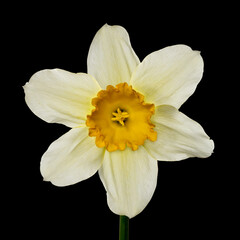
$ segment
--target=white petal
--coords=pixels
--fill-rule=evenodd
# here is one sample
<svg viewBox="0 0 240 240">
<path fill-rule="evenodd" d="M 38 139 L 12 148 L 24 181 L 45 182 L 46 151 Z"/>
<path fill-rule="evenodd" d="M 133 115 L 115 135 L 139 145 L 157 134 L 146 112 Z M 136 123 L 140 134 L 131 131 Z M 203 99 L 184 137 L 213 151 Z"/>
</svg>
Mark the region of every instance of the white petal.
<svg viewBox="0 0 240 240">
<path fill-rule="evenodd" d="M 75 127 L 86 123 L 86 115 L 90 113 L 92 108 L 91 99 L 97 95 L 97 93 L 100 89 L 100 87 L 94 78 L 87 74 L 82 74 L 84 73 L 77 74 L 58 69 L 51 70 L 43 70 L 38 72 L 33 75 L 28 83 L 24 87 L 26 103 L 33 112 L 35 114 L 42 119 L 51 123 L 61 123 L 70 127 Z"/>
<path fill-rule="evenodd" d="M 102 163 L 104 149 L 96 147 L 94 138 L 88 136 L 88 128 L 83 127 L 81 128 L 76 128 L 72 129 L 61 137 L 52 143 L 44 154 L 42 158 L 40 167 L 41 173 L 45 181 L 51 181 L 54 185 L 59 186 L 65 186 L 77 183 L 90 177 L 99 169 Z"/>
<path fill-rule="evenodd" d="M 127 147 L 124 151 L 117 151 L 109 153 L 110 152 L 106 151 L 102 167 L 100 168 L 99 173 L 101 180 L 103 183 L 107 192 L 107 199 L 109 208 L 115 213 L 119 215 L 125 215 L 131 218 L 137 215 L 144 209 L 151 199 L 156 187 L 158 170 L 157 161 L 150 156 L 142 146 L 138 150 L 134 151 Z"/>
<path fill-rule="evenodd" d="M 145 97 L 145 102 L 154 103 L 156 106 L 165 104 L 174 106 L 174 107 L 178 108 L 191 96 L 202 77 L 203 71 L 203 61 L 199 51 L 193 51 L 190 47 L 183 45 L 177 45 L 168 47 L 152 53 L 146 57 L 140 65 L 139 65 L 134 73 L 130 82 L 134 89 L 142 93 Z"/>
<path fill-rule="evenodd" d="M 144 145 L 151 155 L 155 158 L 159 160 L 168 161 L 173 161 L 185 159 L 191 157 L 195 157 L 204 158 L 208 157 L 212 154 L 214 147 L 214 142 L 210 140 L 208 136 L 204 131 L 202 127 L 196 122 L 186 116 L 175 108 L 171 106 L 164 105 L 156 108 L 156 112 L 154 116 L 152 116 L 152 123 L 156 125 L 154 129 L 158 134 L 156 142 L 145 141 Z"/>
<path fill-rule="evenodd" d="M 114 86 L 121 82 L 125 82 L 129 83 L 130 78 L 133 71 L 139 63 L 139 60 L 131 46 L 129 36 L 127 32 L 123 27 L 119 26 L 110 26 L 105 24 L 96 34 L 91 44 L 88 55 L 87 63 L 88 69 L 88 73 L 94 76 L 99 83 L 102 88 L 105 89 L 107 85 L 112 85 Z"/>
</svg>

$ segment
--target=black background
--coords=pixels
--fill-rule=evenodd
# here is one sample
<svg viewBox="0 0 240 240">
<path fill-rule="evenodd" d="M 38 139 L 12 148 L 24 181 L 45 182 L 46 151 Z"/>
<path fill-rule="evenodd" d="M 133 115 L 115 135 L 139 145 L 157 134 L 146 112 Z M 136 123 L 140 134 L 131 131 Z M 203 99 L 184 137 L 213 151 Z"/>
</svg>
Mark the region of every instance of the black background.
<svg viewBox="0 0 240 240">
<path fill-rule="evenodd" d="M 224 159 L 221 144 L 225 128 L 222 127 L 222 111 L 224 101 L 221 88 L 225 86 L 226 79 L 222 70 L 225 64 L 222 56 L 227 53 L 224 47 L 231 34 L 232 15 L 226 22 L 226 16 L 234 9 L 219 5 L 204 6 L 197 3 L 187 4 L 171 2 L 167 4 L 146 2 L 129 6 L 129 3 L 117 2 L 109 4 L 57 3 L 59 4 L 39 3 L 25 5 L 6 6 L 6 13 L 2 50 L 8 52 L 4 58 L 5 69 L 8 74 L 5 81 L 13 91 L 6 90 L 7 97 L 11 99 L 10 116 L 5 126 L 11 126 L 6 141 L 7 160 L 8 168 L 3 170 L 4 182 L 4 196 L 6 211 L 5 224 L 13 229 L 7 234 L 31 238 L 42 237 L 56 239 L 63 237 L 67 239 L 95 239 L 96 235 L 101 239 L 118 239 L 118 216 L 112 213 L 107 206 L 105 190 L 97 174 L 85 181 L 68 187 L 57 187 L 48 182 L 43 182 L 39 167 L 41 157 L 51 143 L 67 131 L 67 127 L 57 124 L 49 124 L 36 117 L 28 108 L 24 100 L 23 86 L 35 72 L 44 69 L 59 68 L 74 72 L 87 72 L 86 61 L 89 47 L 94 36 L 101 26 L 107 23 L 111 25 L 121 25 L 126 28 L 130 36 L 132 46 L 141 60 L 150 53 L 170 45 L 185 44 L 201 52 L 205 64 L 204 75 L 196 91 L 180 109 L 184 113 L 201 124 L 207 133 L 215 142 L 214 154 L 206 159 L 193 158 L 178 162 L 158 162 L 159 172 L 157 187 L 152 199 L 144 211 L 130 221 L 130 239 L 158 239 L 187 238 L 191 239 L 221 236 L 226 232 L 226 211 L 225 196 L 227 168 L 222 169 Z"/>
</svg>

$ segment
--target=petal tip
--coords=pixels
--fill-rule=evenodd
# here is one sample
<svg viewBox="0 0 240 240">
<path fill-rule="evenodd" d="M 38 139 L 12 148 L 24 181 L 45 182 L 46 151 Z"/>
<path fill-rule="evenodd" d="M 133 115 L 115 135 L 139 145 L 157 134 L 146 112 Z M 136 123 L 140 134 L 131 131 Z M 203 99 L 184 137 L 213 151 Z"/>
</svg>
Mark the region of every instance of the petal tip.
<svg viewBox="0 0 240 240">
<path fill-rule="evenodd" d="M 211 151 L 210 149 L 210 155 L 209 156 L 213 154 L 214 153 L 215 145 L 214 141 L 211 139 L 209 139 L 210 143 L 209 143 Z"/>
<path fill-rule="evenodd" d="M 49 182 L 49 180 L 43 177 L 42 180 L 44 182 Z"/>
</svg>

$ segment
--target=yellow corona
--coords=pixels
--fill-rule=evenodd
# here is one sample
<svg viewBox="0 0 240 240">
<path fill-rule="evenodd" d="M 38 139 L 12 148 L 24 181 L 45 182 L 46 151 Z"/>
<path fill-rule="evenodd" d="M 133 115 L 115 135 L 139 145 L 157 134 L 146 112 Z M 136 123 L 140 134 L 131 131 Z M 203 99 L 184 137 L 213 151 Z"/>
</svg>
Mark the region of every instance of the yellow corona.
<svg viewBox="0 0 240 240">
<path fill-rule="evenodd" d="M 157 134 L 154 130 L 155 125 L 151 123 L 151 116 L 154 114 L 155 108 L 154 104 L 149 104 L 144 102 L 144 96 L 136 91 L 125 82 L 119 84 L 114 87 L 112 85 L 108 85 L 106 89 L 98 92 L 97 97 L 92 99 L 92 104 L 95 108 L 90 115 L 87 116 L 86 124 L 89 128 L 89 136 L 96 137 L 96 146 L 101 147 L 105 147 L 110 152 L 117 150 L 124 150 L 128 146 L 133 150 L 137 150 L 139 145 L 143 145 L 145 140 L 155 141 L 157 138 Z"/>
</svg>

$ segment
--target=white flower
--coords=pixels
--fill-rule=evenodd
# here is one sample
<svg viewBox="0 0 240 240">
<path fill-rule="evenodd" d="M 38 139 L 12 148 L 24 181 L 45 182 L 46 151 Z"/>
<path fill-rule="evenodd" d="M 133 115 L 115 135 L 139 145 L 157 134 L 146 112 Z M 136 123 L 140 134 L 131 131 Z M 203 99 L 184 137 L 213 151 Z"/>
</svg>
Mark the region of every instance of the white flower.
<svg viewBox="0 0 240 240">
<path fill-rule="evenodd" d="M 107 201 L 111 210 L 118 215 L 125 215 L 131 218 L 137 215 L 146 207 L 154 192 L 156 186 L 158 169 L 157 160 L 166 161 L 174 161 L 194 157 L 206 158 L 212 154 L 214 145 L 200 125 L 177 110 L 193 93 L 203 74 L 203 60 L 198 51 L 193 51 L 190 47 L 183 45 L 171 46 L 149 54 L 141 63 L 132 48 L 127 31 L 120 26 L 114 26 L 104 25 L 96 34 L 91 44 L 87 60 L 88 74 L 82 73 L 71 73 L 60 69 L 44 70 L 37 72 L 24 87 L 26 103 L 35 115 L 50 123 L 61 123 L 71 128 L 71 130 L 52 143 L 41 159 L 41 173 L 46 181 L 50 181 L 57 186 L 65 186 L 77 183 L 90 177 L 98 171 L 101 180 L 107 192 Z"/>
</svg>

